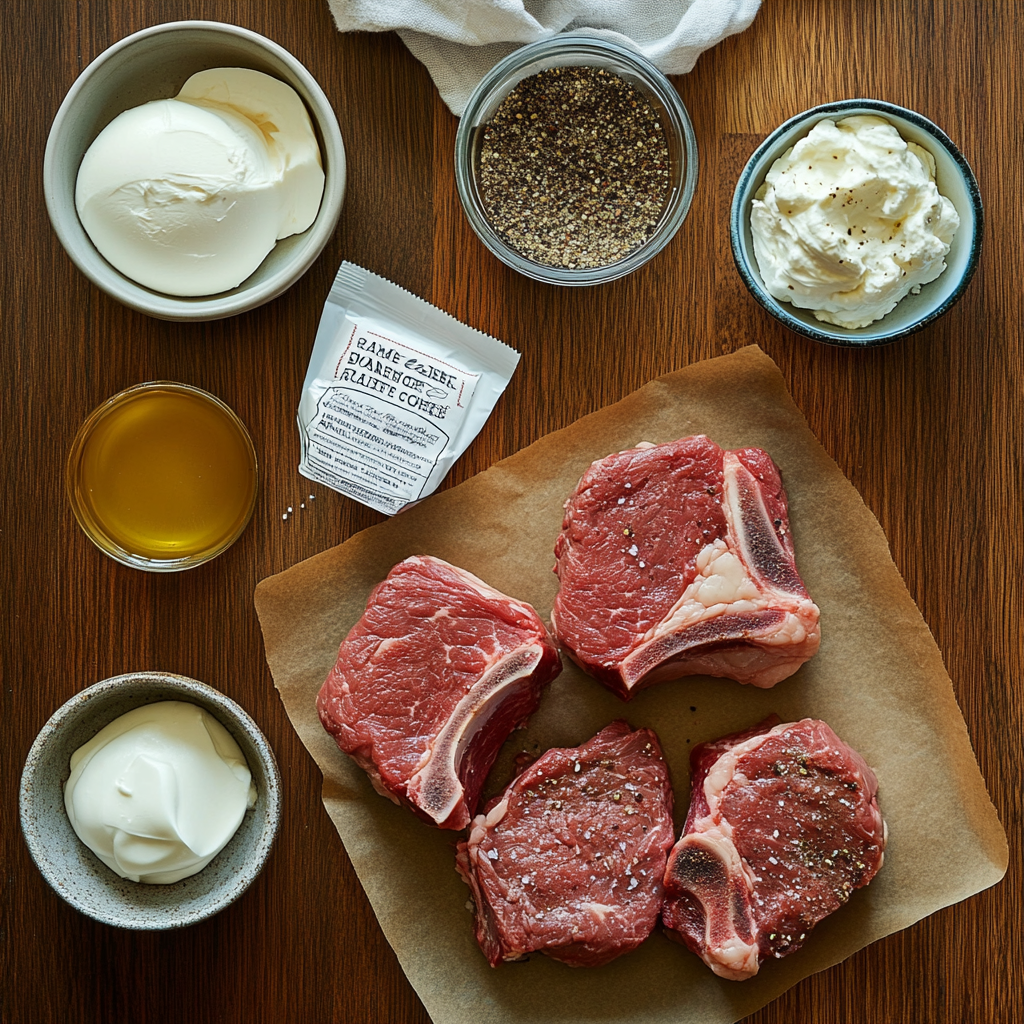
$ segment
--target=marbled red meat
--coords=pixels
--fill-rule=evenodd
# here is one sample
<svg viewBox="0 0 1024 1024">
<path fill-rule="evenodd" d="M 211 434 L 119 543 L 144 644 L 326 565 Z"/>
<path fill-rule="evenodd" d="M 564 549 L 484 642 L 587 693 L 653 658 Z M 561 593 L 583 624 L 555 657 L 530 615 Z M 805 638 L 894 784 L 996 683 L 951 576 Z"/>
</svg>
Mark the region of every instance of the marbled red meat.
<svg viewBox="0 0 1024 1024">
<path fill-rule="evenodd" d="M 722 676 L 766 688 L 789 676 L 818 650 L 819 610 L 810 598 L 796 567 L 785 493 L 778 470 L 766 452 L 752 447 L 727 452 L 702 435 L 658 445 L 644 445 L 597 460 L 587 471 L 566 504 L 562 531 L 555 548 L 560 587 L 551 616 L 556 637 L 580 666 L 625 699 L 652 682 L 695 674 Z"/>
<path fill-rule="evenodd" d="M 693 770 L 691 802 L 683 834 L 670 854 L 665 877 L 664 924 L 718 975 L 739 981 L 754 975 L 767 957 L 781 958 L 800 948 L 813 926 L 847 901 L 854 890 L 868 884 L 882 865 L 886 830 L 877 804 L 877 778 L 860 755 L 843 743 L 825 723 L 811 719 L 781 725 L 774 715 L 752 729 L 695 747 L 690 758 Z"/>
<path fill-rule="evenodd" d="M 376 789 L 397 803 L 405 804 L 426 821 L 451 830 L 464 828 L 473 816 L 483 782 L 504 740 L 537 708 L 543 688 L 562 670 L 559 655 L 540 618 L 530 605 L 506 596 L 465 571 L 434 557 L 416 556 L 398 563 L 370 595 L 365 612 L 340 645 L 337 661 L 319 692 L 317 706 L 321 722 L 342 749 L 367 771 Z"/>
<path fill-rule="evenodd" d="M 656 735 L 648 729 L 633 730 L 622 721 L 613 723 L 578 748 L 551 748 L 514 780 L 486 812 L 473 821 L 468 840 L 458 843 L 457 867 L 474 895 L 477 940 L 492 966 L 539 951 L 573 966 L 598 966 L 638 946 L 655 927 L 662 902 L 662 884 L 667 853 L 673 842 L 672 797 L 668 773 Z"/>
</svg>

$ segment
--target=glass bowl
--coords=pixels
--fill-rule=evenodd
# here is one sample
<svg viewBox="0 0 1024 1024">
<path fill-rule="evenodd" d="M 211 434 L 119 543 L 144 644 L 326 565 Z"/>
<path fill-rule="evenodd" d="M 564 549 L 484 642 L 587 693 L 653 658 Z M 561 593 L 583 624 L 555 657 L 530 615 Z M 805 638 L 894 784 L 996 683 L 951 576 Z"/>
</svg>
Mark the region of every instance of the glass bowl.
<svg viewBox="0 0 1024 1024">
<path fill-rule="evenodd" d="M 482 80 L 472 94 L 461 119 L 456 137 L 455 164 L 457 190 L 468 221 L 485 246 L 502 262 L 530 278 L 547 283 L 566 286 L 598 285 L 624 276 L 645 264 L 665 247 L 679 229 L 689 210 L 697 179 L 698 161 L 695 134 L 687 111 L 670 81 L 643 55 L 617 43 L 593 35 L 563 34 L 522 47 L 497 64 Z M 481 192 L 480 175 L 484 130 L 501 104 L 520 82 L 550 68 L 588 67 L 602 69 L 620 77 L 647 99 L 663 127 L 668 151 L 669 192 L 650 237 L 618 259 L 600 266 L 582 267 L 550 265 L 525 256 L 501 236 L 488 215 Z"/>
<path fill-rule="evenodd" d="M 66 487 L 74 515 L 86 535 L 101 551 L 123 565 L 152 572 L 171 572 L 194 568 L 220 555 L 237 540 L 252 518 L 259 484 L 256 453 L 246 427 L 230 407 L 213 395 L 190 385 L 156 380 L 128 388 L 105 401 L 85 419 L 72 445 L 66 468 Z"/>
</svg>

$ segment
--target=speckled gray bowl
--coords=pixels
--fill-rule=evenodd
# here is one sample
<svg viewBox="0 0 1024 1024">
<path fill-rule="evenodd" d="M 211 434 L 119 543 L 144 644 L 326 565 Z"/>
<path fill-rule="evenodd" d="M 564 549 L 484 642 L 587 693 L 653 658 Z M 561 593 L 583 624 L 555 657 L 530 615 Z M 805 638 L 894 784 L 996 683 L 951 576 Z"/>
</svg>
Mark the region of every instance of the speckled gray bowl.
<svg viewBox="0 0 1024 1024">
<path fill-rule="evenodd" d="M 863 348 L 887 344 L 917 332 L 947 312 L 961 298 L 976 269 L 983 237 L 983 206 L 977 182 L 970 165 L 949 137 L 929 119 L 904 107 L 874 99 L 849 99 L 817 106 L 791 118 L 769 135 L 753 153 L 740 176 L 732 201 L 730 231 L 733 254 L 739 273 L 754 298 L 774 317 L 791 330 L 806 337 L 834 346 Z M 775 161 L 807 134 L 821 119 L 834 119 L 863 114 L 879 116 L 889 121 L 903 138 L 928 150 L 936 161 L 936 180 L 940 193 L 952 202 L 961 220 L 946 259 L 947 268 L 935 281 L 923 286 L 918 294 L 905 296 L 884 318 L 860 329 L 848 329 L 817 320 L 811 311 L 775 299 L 763 283 L 754 252 L 750 220 L 753 198 Z"/>
<path fill-rule="evenodd" d="M 274 754 L 257 725 L 241 707 L 214 688 L 186 677 L 160 672 L 137 672 L 110 678 L 81 691 L 59 709 L 42 728 L 29 753 L 21 779 L 20 814 L 22 830 L 33 859 L 54 891 L 79 911 L 103 923 L 135 930 L 160 930 L 187 926 L 212 916 L 236 900 L 259 874 L 273 844 L 280 818 L 280 777 Z M 70 755 L 111 721 L 136 707 L 165 700 L 179 700 L 196 704 L 213 714 L 236 740 L 248 764 L 258 793 L 255 808 L 246 814 L 236 834 L 207 867 L 190 877 L 169 885 L 144 884 L 122 879 L 106 866 L 77 838 L 64 807 L 63 786 L 69 776 Z"/>
<path fill-rule="evenodd" d="M 121 39 L 94 59 L 71 86 L 54 119 L 45 150 L 43 173 L 44 195 L 50 219 L 60 241 L 79 269 L 102 290 L 129 307 L 157 318 L 178 321 L 202 321 L 228 317 L 262 305 L 286 291 L 310 268 L 332 235 L 340 215 L 346 186 L 346 157 L 340 129 L 328 98 L 308 70 L 287 50 L 258 33 L 233 25 L 208 21 L 182 21 L 156 25 Z M 188 78 L 200 70 L 228 66 L 250 68 L 276 77 L 296 90 L 309 111 L 320 149 L 326 181 L 318 216 L 307 231 L 281 240 L 252 275 L 235 288 L 212 296 L 178 297 L 154 291 L 121 274 L 101 256 L 82 226 L 75 207 L 75 185 L 83 155 L 101 130 L 121 112 L 152 100 L 174 97 Z"/>
</svg>

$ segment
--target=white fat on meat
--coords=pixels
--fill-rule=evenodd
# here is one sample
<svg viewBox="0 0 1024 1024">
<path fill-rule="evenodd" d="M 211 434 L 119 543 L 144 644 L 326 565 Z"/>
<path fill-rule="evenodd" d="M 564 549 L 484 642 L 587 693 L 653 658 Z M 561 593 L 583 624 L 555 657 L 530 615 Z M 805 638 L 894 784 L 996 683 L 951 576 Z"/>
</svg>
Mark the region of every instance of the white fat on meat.
<svg viewBox="0 0 1024 1024">
<path fill-rule="evenodd" d="M 460 579 L 468 586 L 477 591 L 483 597 L 500 604 L 518 604 L 518 603 L 465 569 L 448 563 L 444 563 L 447 570 Z M 441 608 L 432 617 L 433 621 L 441 617 L 451 616 L 447 608 Z M 421 556 L 425 558 L 430 556 Z"/>
<path fill-rule="evenodd" d="M 596 902 L 579 903 L 580 910 L 591 914 L 598 923 L 604 923 L 609 916 L 614 916 L 617 912 L 617 908 L 609 905 Z"/>
<path fill-rule="evenodd" d="M 740 559 L 736 554 L 729 550 L 725 541 L 720 538 L 701 549 L 696 558 L 697 575 L 665 618 L 649 631 L 642 640 L 645 644 L 660 637 L 678 632 L 706 619 L 716 618 L 724 614 L 744 614 L 767 607 L 768 599 L 758 588 Z"/>
<path fill-rule="evenodd" d="M 484 815 L 479 815 L 474 819 L 470 837 L 471 841 L 479 842 L 487 832 L 503 820 L 508 812 L 508 795 L 507 793 Z"/>
<path fill-rule="evenodd" d="M 774 584 L 755 572 L 756 559 L 751 556 L 751 519 L 760 520 L 760 540 L 775 544 L 782 562 L 792 563 L 789 555 L 778 542 L 752 475 L 734 453 L 726 451 L 723 461 L 723 507 L 727 523 L 727 536 L 704 546 L 695 559 L 696 576 L 664 618 L 648 631 L 624 664 L 623 680 L 631 687 L 629 665 L 644 661 L 648 649 L 703 622 L 730 616 L 741 617 L 764 611 L 782 612 L 781 621 L 774 621 L 769 629 L 750 628 L 760 647 L 793 647 L 794 658 L 774 661 L 762 670 L 763 657 L 757 650 L 741 648 L 715 652 L 715 662 L 732 665 L 737 677 L 759 686 L 770 686 L 792 673 L 808 656 L 799 647 L 818 644 L 818 607 L 803 593 L 795 593 L 782 585 Z M 648 671 L 648 678 L 674 677 L 674 670 L 668 663 L 663 670 Z M 693 667 L 700 671 L 699 655 Z M 744 497 L 752 507 L 744 508 Z"/>
<path fill-rule="evenodd" d="M 724 791 L 735 780 L 739 784 L 746 783 L 746 778 L 736 770 L 740 760 L 763 745 L 768 737 L 783 732 L 795 723 L 785 723 L 774 727 L 767 732 L 753 737 L 734 746 L 721 755 L 710 768 L 704 780 L 704 795 L 709 811 L 708 815 L 694 823 L 698 831 L 703 826 L 714 825 L 727 830 L 730 841 L 732 836 L 732 826 L 721 818 L 721 802 Z"/>
</svg>

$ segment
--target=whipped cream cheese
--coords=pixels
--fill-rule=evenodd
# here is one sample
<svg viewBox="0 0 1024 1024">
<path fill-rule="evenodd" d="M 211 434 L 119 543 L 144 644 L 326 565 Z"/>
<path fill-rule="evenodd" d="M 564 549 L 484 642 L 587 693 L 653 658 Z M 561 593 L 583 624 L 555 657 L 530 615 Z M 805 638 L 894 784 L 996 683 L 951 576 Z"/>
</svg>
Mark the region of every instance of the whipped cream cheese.
<svg viewBox="0 0 1024 1024">
<path fill-rule="evenodd" d="M 280 239 L 307 230 L 318 213 L 325 182 L 319 149 L 308 114 L 298 93 L 283 82 L 248 68 L 220 68 L 201 72 L 189 78 L 175 98 L 150 102 L 123 112 L 102 130 L 82 159 L 76 185 L 76 207 L 85 230 L 104 258 L 123 274 L 151 289 L 178 296 L 208 295 L 234 288 L 252 274 Z"/>
<path fill-rule="evenodd" d="M 246 761 L 236 742 L 217 720 L 195 704 L 168 700 L 136 708 L 112 722 L 72 755 L 64 796 L 67 813 L 78 837 L 109 867 L 121 877 L 147 883 L 172 883 L 196 873 L 208 864 L 234 835 L 247 809 L 254 807 L 257 796 Z"/>
<path fill-rule="evenodd" d="M 853 329 L 867 326 L 890 312 L 902 298 L 937 278 L 946 269 L 945 258 L 960 221 L 953 204 L 939 193 L 935 180 L 935 160 L 926 149 L 904 140 L 890 123 L 877 116 L 855 115 L 836 122 L 825 118 L 772 165 L 752 204 L 751 221 L 754 252 L 765 287 L 777 299 L 811 311 L 818 320 Z"/>
</svg>

